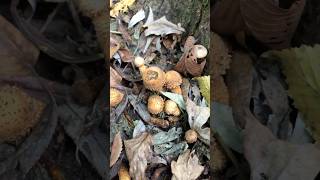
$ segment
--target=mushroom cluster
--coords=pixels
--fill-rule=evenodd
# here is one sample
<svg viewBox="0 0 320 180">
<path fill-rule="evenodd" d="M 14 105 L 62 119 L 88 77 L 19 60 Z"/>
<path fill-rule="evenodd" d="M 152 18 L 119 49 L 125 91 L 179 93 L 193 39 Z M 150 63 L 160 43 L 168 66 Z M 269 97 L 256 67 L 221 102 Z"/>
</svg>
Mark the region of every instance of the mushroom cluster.
<svg viewBox="0 0 320 180">
<path fill-rule="evenodd" d="M 160 68 L 156 66 L 152 66 L 148 67 L 146 66 L 143 58 L 138 56 L 134 61 L 135 66 L 139 69 L 145 88 L 156 93 L 165 90 L 165 89 L 177 94 L 182 94 L 181 88 L 182 80 L 182 76 L 176 71 L 172 70 L 165 72 Z M 161 126 L 160 124 L 168 124 L 170 120 L 173 123 L 177 121 L 176 119 L 181 115 L 181 111 L 178 106 L 176 102 L 172 101 L 173 100 L 166 99 L 157 94 L 149 96 L 147 104 L 148 110 L 153 116 L 158 115 L 164 111 L 169 117 L 169 121 L 165 120 L 162 121 L 167 121 L 166 123 L 160 122 L 160 119 L 156 119 L 153 117 L 151 123 L 154 122 L 154 124 L 164 128 L 164 125 Z"/>
</svg>

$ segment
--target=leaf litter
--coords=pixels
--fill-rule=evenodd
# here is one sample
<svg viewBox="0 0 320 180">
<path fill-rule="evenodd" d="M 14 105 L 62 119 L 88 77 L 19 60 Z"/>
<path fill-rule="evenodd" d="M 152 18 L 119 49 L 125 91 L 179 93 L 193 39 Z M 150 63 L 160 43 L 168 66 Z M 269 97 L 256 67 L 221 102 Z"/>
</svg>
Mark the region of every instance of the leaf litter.
<svg viewBox="0 0 320 180">
<path fill-rule="evenodd" d="M 165 177 L 175 179 L 185 179 L 210 178 L 209 173 L 203 169 L 209 169 L 209 155 L 210 133 L 209 124 L 210 112 L 209 107 L 210 77 L 204 70 L 207 53 L 207 47 L 202 46 L 200 41 L 195 47 L 195 37 L 190 35 L 186 43 L 182 41 L 184 36 L 188 36 L 185 28 L 178 22 L 170 22 L 171 17 L 162 16 L 158 20 L 153 11 L 152 6 L 144 5 L 140 7 L 139 2 L 132 6 L 132 12 L 128 13 L 128 22 L 124 17 L 123 13 L 118 14 L 119 16 L 110 22 L 118 23 L 118 27 L 122 26 L 121 32 L 126 32 L 131 38 L 118 34 L 112 33 L 120 47 L 117 52 L 120 56 L 110 58 L 112 72 L 110 77 L 112 85 L 128 96 L 128 104 L 123 106 L 124 100 L 117 106 L 111 109 L 120 116 L 111 116 L 111 131 L 110 144 L 117 140 L 120 133 L 124 143 L 124 159 L 119 156 L 119 144 L 110 150 L 114 157 L 110 167 L 112 172 L 119 172 L 118 177 L 127 174 L 133 179 L 148 179 Z M 173 69 L 176 63 L 191 50 L 193 54 L 202 52 L 199 61 L 203 62 L 197 70 L 197 74 L 181 74 Z M 191 143 L 186 140 L 186 132 L 191 129 L 195 129 L 196 142 Z M 125 56 L 121 53 L 121 49 L 127 49 L 134 57 L 132 61 L 127 61 Z M 124 163 L 128 170 L 116 165 Z M 182 84 L 192 83 L 192 86 L 186 87 Z M 199 57 L 194 57 L 192 61 L 197 61 Z M 186 169 L 191 173 L 185 174 Z M 128 29 L 123 28 L 128 24 Z M 120 107 L 125 107 L 120 112 Z M 110 51 L 114 50 L 110 45 Z M 155 84 L 151 80 L 155 78 Z M 189 70 L 194 67 L 188 66 Z M 115 178 L 115 174 L 110 178 Z M 195 90 L 191 91 L 191 87 Z"/>
</svg>

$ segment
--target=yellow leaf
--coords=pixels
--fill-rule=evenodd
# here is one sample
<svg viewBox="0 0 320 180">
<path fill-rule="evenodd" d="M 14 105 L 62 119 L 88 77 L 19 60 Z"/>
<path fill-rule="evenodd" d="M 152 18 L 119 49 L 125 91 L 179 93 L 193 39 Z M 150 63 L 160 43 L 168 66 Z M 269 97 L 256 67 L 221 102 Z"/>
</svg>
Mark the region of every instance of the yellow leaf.
<svg viewBox="0 0 320 180">
<path fill-rule="evenodd" d="M 135 1 L 136 0 L 121 0 L 121 1 L 115 4 L 113 8 L 110 12 L 110 16 L 113 17 L 119 16 L 117 15 L 122 12 L 126 12 L 128 11 L 128 7 L 132 6 Z"/>
<path fill-rule="evenodd" d="M 199 85 L 200 91 L 203 97 L 204 97 L 208 104 L 210 104 L 210 76 L 204 76 L 200 77 L 193 78 L 196 79 Z"/>
</svg>

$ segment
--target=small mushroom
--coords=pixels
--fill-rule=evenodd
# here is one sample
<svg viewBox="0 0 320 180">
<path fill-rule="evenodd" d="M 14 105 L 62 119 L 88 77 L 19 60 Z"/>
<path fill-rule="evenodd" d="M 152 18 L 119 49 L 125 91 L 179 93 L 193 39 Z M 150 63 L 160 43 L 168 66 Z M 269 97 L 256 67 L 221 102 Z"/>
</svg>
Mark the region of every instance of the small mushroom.
<svg viewBox="0 0 320 180">
<path fill-rule="evenodd" d="M 168 128 L 170 124 L 168 120 L 166 120 L 158 118 L 151 117 L 150 122 L 152 124 L 159 127 L 164 128 Z"/>
<path fill-rule="evenodd" d="M 185 134 L 185 138 L 187 142 L 187 143 L 191 144 L 196 142 L 198 137 L 198 135 L 196 131 L 192 129 L 188 130 Z"/>
<path fill-rule="evenodd" d="M 167 72 L 166 71 L 165 77 L 166 81 L 165 84 L 168 89 L 169 89 L 173 92 L 179 94 L 181 94 L 181 90 L 180 86 L 182 83 L 182 78 L 180 74 L 177 71 L 171 70 Z"/>
<path fill-rule="evenodd" d="M 178 106 L 174 101 L 170 100 L 166 100 L 165 103 L 165 110 L 166 114 L 176 116 L 180 116 L 181 112 Z"/>
<path fill-rule="evenodd" d="M 158 95 L 151 95 L 148 99 L 148 110 L 150 113 L 155 115 L 161 113 L 163 110 L 164 106 L 164 102 L 163 98 Z"/>
<path fill-rule="evenodd" d="M 118 172 L 119 180 L 131 180 L 131 178 L 129 174 L 128 168 L 123 164 L 122 163 Z"/>
<path fill-rule="evenodd" d="M 154 66 L 152 66 L 150 67 L 145 69 L 142 74 L 142 77 L 144 85 L 146 88 L 152 91 L 162 91 L 165 83 L 165 72 L 158 67 Z"/>
<path fill-rule="evenodd" d="M 144 63 L 145 63 L 144 58 L 143 58 L 139 56 L 137 56 L 134 60 L 134 65 L 139 68 L 140 73 L 143 74 L 143 73 L 146 69 L 147 68 Z"/>
<path fill-rule="evenodd" d="M 120 91 L 114 88 L 110 88 L 110 106 L 112 107 L 116 107 L 122 100 L 124 96 L 124 94 Z"/>
<path fill-rule="evenodd" d="M 208 53 L 207 49 L 202 45 L 194 45 L 193 50 L 197 59 L 198 58 L 200 59 L 206 57 Z"/>
</svg>

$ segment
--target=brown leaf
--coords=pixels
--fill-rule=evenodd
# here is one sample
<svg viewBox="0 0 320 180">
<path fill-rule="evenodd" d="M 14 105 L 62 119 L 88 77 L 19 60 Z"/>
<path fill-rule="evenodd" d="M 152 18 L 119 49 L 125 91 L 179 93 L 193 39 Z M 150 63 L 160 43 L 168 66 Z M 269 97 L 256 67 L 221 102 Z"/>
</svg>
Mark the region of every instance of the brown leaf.
<svg viewBox="0 0 320 180">
<path fill-rule="evenodd" d="M 199 164 L 199 160 L 196 154 L 194 154 L 194 150 L 191 154 L 189 149 L 179 156 L 177 161 L 172 161 L 171 166 L 172 173 L 173 175 L 172 180 L 195 180 L 200 176 L 204 169 L 204 167 Z"/>
<path fill-rule="evenodd" d="M 36 62 L 39 54 L 39 50 L 27 39 L 11 24 L 2 16 L 0 16 L 0 50 L 1 48 L 0 57 L 0 75 L 15 76 L 13 75 L 19 76 L 23 76 L 32 75 L 32 71 L 25 65 L 29 65 L 33 66 Z"/>
<path fill-rule="evenodd" d="M 118 41 L 110 36 L 110 59 L 113 57 L 115 53 L 119 50 L 120 46 L 121 45 L 117 42 Z"/>
<path fill-rule="evenodd" d="M 152 142 L 152 137 L 150 134 L 146 133 L 142 133 L 139 137 L 132 139 L 123 141 L 126 149 L 126 153 L 129 161 L 130 167 L 130 175 L 133 179 L 146 180 L 145 171 L 147 167 L 147 165 L 151 158 L 153 153 L 151 148 Z"/>
<path fill-rule="evenodd" d="M 116 70 L 111 67 L 110 68 L 110 87 L 115 87 L 115 88 L 119 86 L 122 80 L 122 78 L 118 73 Z"/>
<path fill-rule="evenodd" d="M 202 58 L 203 59 L 199 59 L 196 57 L 196 53 L 197 45 L 194 45 L 194 38 L 191 36 L 189 36 L 185 44 L 185 50 L 179 61 L 174 68 L 177 71 L 181 73 L 186 74 L 188 73 L 192 75 L 193 76 L 199 76 L 202 74 L 205 64 L 206 64 L 206 60 Z"/>
<path fill-rule="evenodd" d="M 112 167 L 116 162 L 119 158 L 121 153 L 123 144 L 122 143 L 121 133 L 119 131 L 115 136 L 113 142 L 111 150 L 110 161 L 110 167 Z"/>
<path fill-rule="evenodd" d="M 122 48 L 118 50 L 118 52 L 120 56 L 122 61 L 125 62 L 132 62 L 134 58 L 133 54 L 127 49 Z"/>
</svg>

